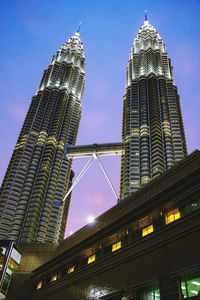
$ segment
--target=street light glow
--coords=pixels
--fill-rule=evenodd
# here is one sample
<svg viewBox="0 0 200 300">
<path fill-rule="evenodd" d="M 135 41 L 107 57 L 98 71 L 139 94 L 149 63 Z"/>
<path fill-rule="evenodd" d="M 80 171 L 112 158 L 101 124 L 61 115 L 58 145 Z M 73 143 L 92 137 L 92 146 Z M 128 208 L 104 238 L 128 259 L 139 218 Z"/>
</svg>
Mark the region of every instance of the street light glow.
<svg viewBox="0 0 200 300">
<path fill-rule="evenodd" d="M 94 217 L 90 215 L 90 216 L 87 217 L 88 224 L 89 223 L 93 223 L 95 219 Z"/>
</svg>

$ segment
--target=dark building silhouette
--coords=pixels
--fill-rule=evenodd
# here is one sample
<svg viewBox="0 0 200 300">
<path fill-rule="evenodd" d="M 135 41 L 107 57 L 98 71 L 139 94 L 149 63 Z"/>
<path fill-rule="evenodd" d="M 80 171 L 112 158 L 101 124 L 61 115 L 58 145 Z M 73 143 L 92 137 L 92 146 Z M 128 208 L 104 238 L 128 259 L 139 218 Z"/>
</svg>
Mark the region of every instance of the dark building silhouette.
<svg viewBox="0 0 200 300">
<path fill-rule="evenodd" d="M 19 272 L 14 274 L 14 280 L 11 284 L 10 292 L 7 299 L 53 300 L 92 300 L 96 299 L 123 300 L 163 300 L 200 299 L 199 293 L 200 287 L 200 261 L 199 257 L 200 247 L 200 151 L 195 151 L 191 155 L 151 182 L 97 218 L 94 223 L 84 227 L 61 243 L 53 252 L 54 259 L 47 260 L 48 251 L 42 251 L 41 245 L 34 244 L 24 251 Z M 41 266 L 42 260 L 47 262 Z"/>
<path fill-rule="evenodd" d="M 125 152 L 122 157 L 121 174 L 121 199 L 129 195 L 154 178 L 167 170 L 186 156 L 187 152 L 183 125 L 179 100 L 179 96 L 173 78 L 171 61 L 168 57 L 164 43 L 156 29 L 150 24 L 145 15 L 145 20 L 136 37 L 131 48 L 128 65 L 126 71 L 126 90 L 123 102 L 123 129 L 122 138 L 125 145 Z"/>
<path fill-rule="evenodd" d="M 38 90 L 36 94 L 33 98 L 22 128 L 5 176 L 2 185 L 0 195 L 0 239 L 7 239 L 19 242 L 29 242 L 33 241 L 42 242 L 57 242 L 63 239 L 64 235 L 69 198 L 63 203 L 63 198 L 71 183 L 72 177 L 72 173 L 70 176 L 71 160 L 66 159 L 64 151 L 65 144 L 75 144 L 81 113 L 81 100 L 84 86 L 85 76 L 85 63 L 83 46 L 78 31 L 68 41 L 64 43 L 53 57 L 52 61 L 45 71 Z"/>
</svg>

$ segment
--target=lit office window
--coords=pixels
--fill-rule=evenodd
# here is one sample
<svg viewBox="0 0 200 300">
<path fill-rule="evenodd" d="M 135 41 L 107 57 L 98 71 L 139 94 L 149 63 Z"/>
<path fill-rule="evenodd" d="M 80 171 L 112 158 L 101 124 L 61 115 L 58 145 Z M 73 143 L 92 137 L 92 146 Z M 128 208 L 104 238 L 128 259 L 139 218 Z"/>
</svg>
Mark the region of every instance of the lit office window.
<svg viewBox="0 0 200 300">
<path fill-rule="evenodd" d="M 185 206 L 183 211 L 185 215 L 186 215 L 193 212 L 194 211 L 200 209 L 200 198 L 199 200 L 193 201 L 189 203 Z"/>
<path fill-rule="evenodd" d="M 122 247 L 121 242 L 121 241 L 118 242 L 113 244 L 112 247 L 112 252 L 114 252 L 121 248 Z"/>
<path fill-rule="evenodd" d="M 165 217 L 165 221 L 167 225 L 168 224 L 172 222 L 173 222 L 181 217 L 180 212 L 178 208 L 176 208 L 166 213 Z"/>
<path fill-rule="evenodd" d="M 75 269 L 74 266 L 70 266 L 68 269 L 68 274 L 73 273 Z"/>
<path fill-rule="evenodd" d="M 88 257 L 88 264 L 89 264 L 95 261 L 96 259 L 95 254 L 93 255 Z"/>
<path fill-rule="evenodd" d="M 196 278 L 186 279 L 182 280 L 181 283 L 181 299 L 184 298 L 189 298 L 194 297 L 198 295 L 200 295 L 200 277 L 194 277 Z"/>
<path fill-rule="evenodd" d="M 58 276 L 56 275 L 58 274 L 55 274 L 51 276 L 51 282 L 52 282 L 56 281 Z"/>
<path fill-rule="evenodd" d="M 142 229 L 142 237 L 143 237 L 153 232 L 154 230 L 153 225 L 150 225 Z"/>
<path fill-rule="evenodd" d="M 141 299 L 144 300 L 160 300 L 160 289 L 157 287 L 150 286 L 150 287 L 143 289 L 142 294 L 141 292 L 142 296 Z"/>
<path fill-rule="evenodd" d="M 37 282 L 36 289 L 41 289 L 43 285 L 43 284 L 42 280 L 41 280 Z"/>
</svg>

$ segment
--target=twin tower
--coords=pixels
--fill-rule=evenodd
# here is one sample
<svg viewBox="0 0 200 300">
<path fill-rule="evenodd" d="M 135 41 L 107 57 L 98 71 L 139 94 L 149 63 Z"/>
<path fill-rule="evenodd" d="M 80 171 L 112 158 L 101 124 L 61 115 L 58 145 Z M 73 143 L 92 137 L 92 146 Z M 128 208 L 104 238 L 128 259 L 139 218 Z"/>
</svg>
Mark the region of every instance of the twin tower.
<svg viewBox="0 0 200 300">
<path fill-rule="evenodd" d="M 44 72 L 38 91 L 33 98 L 18 139 L 2 184 L 0 195 L 0 239 L 7 239 L 19 242 L 57 242 L 63 239 L 64 235 L 69 205 L 70 196 L 63 202 L 64 197 L 72 184 L 73 174 L 71 167 L 72 159 L 67 158 L 65 154 L 65 144 L 75 145 L 81 114 L 81 102 L 85 81 L 85 61 L 83 45 L 78 31 L 68 41 L 64 43 L 53 57 L 51 63 Z M 123 101 L 123 129 L 122 133 L 123 145 L 123 151 L 121 165 L 121 187 L 120 198 L 123 199 L 137 190 L 152 179 L 160 175 L 182 159 L 186 157 L 187 152 L 178 93 L 173 78 L 171 62 L 167 54 L 165 46 L 159 34 L 146 18 L 133 42 L 126 71 L 126 89 Z"/>
</svg>

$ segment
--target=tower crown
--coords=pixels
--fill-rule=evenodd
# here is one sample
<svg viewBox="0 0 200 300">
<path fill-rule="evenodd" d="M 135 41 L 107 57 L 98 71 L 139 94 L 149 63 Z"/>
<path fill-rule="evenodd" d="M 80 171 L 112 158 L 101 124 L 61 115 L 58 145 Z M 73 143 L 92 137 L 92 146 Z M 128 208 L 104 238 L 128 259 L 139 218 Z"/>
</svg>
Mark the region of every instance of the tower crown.
<svg viewBox="0 0 200 300">
<path fill-rule="evenodd" d="M 80 37 L 79 28 L 68 40 L 64 42 L 53 57 L 49 66 L 44 75 L 40 85 L 39 90 L 42 90 L 47 87 L 52 89 L 53 88 L 65 90 L 69 93 L 76 95 L 77 99 L 81 99 L 84 86 L 85 62 L 85 58 L 83 44 Z"/>
<path fill-rule="evenodd" d="M 84 51 L 83 44 L 80 37 L 79 28 L 78 28 L 74 35 L 70 37 L 67 41 L 64 42 L 52 59 L 51 64 L 53 64 L 57 62 L 62 62 L 64 61 L 69 63 L 71 61 L 74 65 L 80 67 L 84 72 L 84 65 L 83 61 L 85 57 Z"/>
<path fill-rule="evenodd" d="M 80 37 L 79 29 L 78 29 L 73 36 L 68 39 L 68 41 L 63 44 L 61 48 L 63 47 L 64 48 L 68 47 L 72 49 L 70 50 L 76 50 L 77 52 L 81 52 L 83 55 L 84 50 L 83 48 L 83 44 Z"/>
<path fill-rule="evenodd" d="M 154 50 L 158 49 L 162 51 L 163 52 L 165 52 L 165 46 L 162 39 L 161 38 L 159 33 L 157 32 L 155 27 L 151 25 L 147 19 L 146 18 L 143 24 L 140 28 L 136 37 L 133 42 L 132 49 L 135 52 L 133 53 L 137 53 L 141 50 L 148 50 L 146 49 L 151 48 Z"/>
<path fill-rule="evenodd" d="M 147 16 L 147 12 L 145 9 L 145 16 L 144 23 L 141 28 L 140 27 L 139 33 L 149 31 L 149 32 L 153 31 L 151 32 L 156 32 L 156 30 L 149 22 Z"/>
<path fill-rule="evenodd" d="M 149 31 L 150 32 L 156 32 L 156 29 L 150 24 L 148 20 L 145 20 L 144 23 L 140 29 L 139 32 L 140 33 Z"/>
<path fill-rule="evenodd" d="M 129 67 L 127 70 L 127 79 L 126 86 L 130 84 L 132 79 L 135 79 L 141 77 L 148 76 L 151 74 L 158 76 L 163 76 L 168 79 L 172 79 L 172 69 L 170 61 L 167 54 L 165 45 L 159 34 L 155 28 L 155 27 L 151 25 L 147 19 L 147 15 L 145 15 L 145 19 L 143 24 L 140 28 L 137 35 L 134 40 L 131 49 L 129 57 L 130 64 L 129 62 Z M 131 64 L 135 67 L 133 69 L 131 66 Z"/>
</svg>

